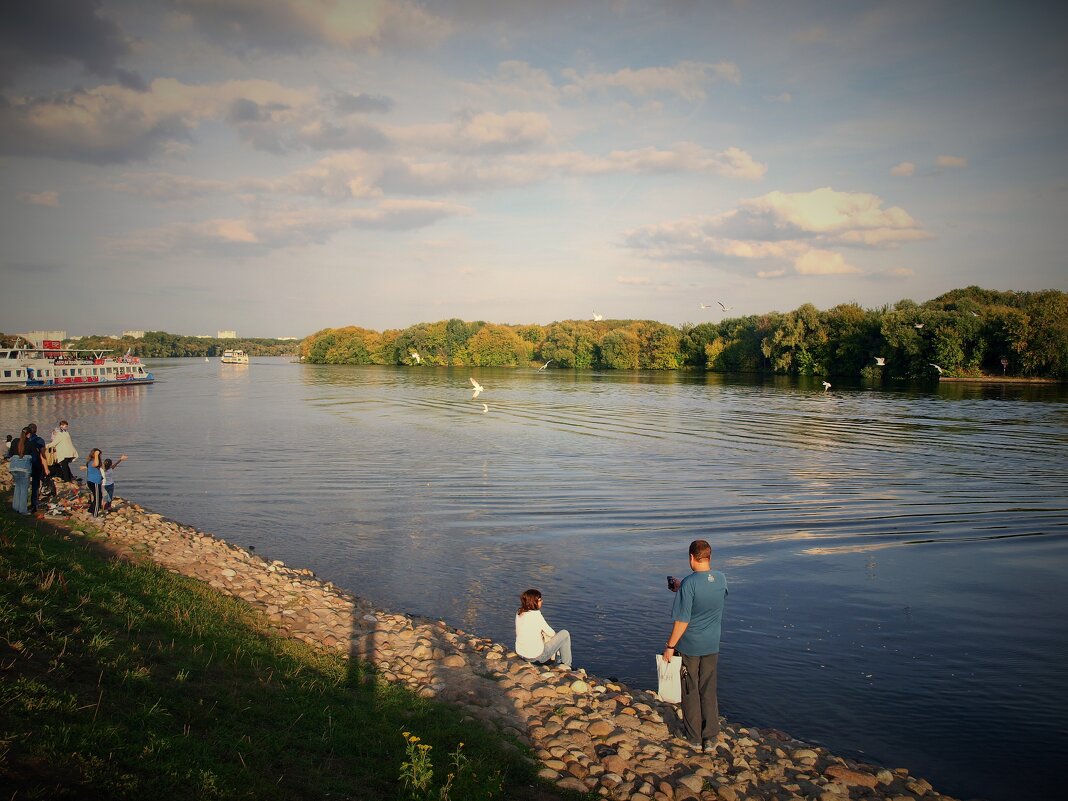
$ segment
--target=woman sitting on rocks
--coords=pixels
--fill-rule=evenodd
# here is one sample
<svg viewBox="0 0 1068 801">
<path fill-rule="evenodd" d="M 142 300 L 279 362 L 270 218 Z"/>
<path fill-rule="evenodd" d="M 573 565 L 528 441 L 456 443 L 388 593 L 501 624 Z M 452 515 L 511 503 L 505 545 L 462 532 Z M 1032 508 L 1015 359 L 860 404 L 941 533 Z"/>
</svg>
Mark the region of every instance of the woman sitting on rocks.
<svg viewBox="0 0 1068 801">
<path fill-rule="evenodd" d="M 542 606 L 542 593 L 536 589 L 529 589 L 520 595 L 520 607 L 516 616 L 516 653 L 523 657 L 536 663 L 545 663 L 556 658 L 564 668 L 570 668 L 572 663 L 571 640 L 568 630 L 555 631 L 547 624 L 540 610 Z"/>
</svg>

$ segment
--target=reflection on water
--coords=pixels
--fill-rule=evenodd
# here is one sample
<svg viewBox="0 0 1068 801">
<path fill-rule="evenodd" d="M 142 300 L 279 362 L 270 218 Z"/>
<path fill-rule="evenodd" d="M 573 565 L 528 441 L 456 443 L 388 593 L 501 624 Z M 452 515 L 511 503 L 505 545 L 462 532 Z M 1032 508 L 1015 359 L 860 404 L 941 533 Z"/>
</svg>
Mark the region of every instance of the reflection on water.
<svg viewBox="0 0 1068 801">
<path fill-rule="evenodd" d="M 676 373 L 320 367 L 256 358 L 248 369 L 184 359 L 154 363 L 157 385 L 0 399 L 0 420 L 12 433 L 31 418 L 47 428 L 66 416 L 79 449 L 129 453 L 118 488 L 159 511 L 316 572 L 387 606 L 431 616 L 509 642 L 519 591 L 539 586 L 552 624 L 572 630 L 578 664 L 644 687 L 654 684 L 653 658 L 667 633 L 670 602 L 663 576 L 685 573 L 687 542 L 705 535 L 732 584 L 724 630 L 721 700 L 727 715 L 750 724 L 773 726 L 892 766 L 907 765 L 953 794 L 1001 799 L 1052 795 L 1054 758 L 1068 742 L 1066 609 L 1068 396 L 1061 385 L 919 384 L 882 388 L 839 382 L 826 394 L 818 381 Z M 486 388 L 477 401 L 471 398 L 471 374 Z"/>
</svg>

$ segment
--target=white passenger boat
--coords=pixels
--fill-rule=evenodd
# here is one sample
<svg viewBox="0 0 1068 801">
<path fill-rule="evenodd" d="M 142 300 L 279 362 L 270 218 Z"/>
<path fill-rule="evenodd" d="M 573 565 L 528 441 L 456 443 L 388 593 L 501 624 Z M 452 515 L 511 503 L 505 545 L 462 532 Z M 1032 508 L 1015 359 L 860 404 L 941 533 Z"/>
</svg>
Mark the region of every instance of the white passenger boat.
<svg viewBox="0 0 1068 801">
<path fill-rule="evenodd" d="M 28 392 L 153 383 L 154 377 L 136 356 L 112 357 L 109 350 L 97 349 L 78 350 L 64 349 L 59 341 L 46 341 L 41 348 L 28 346 L 0 349 L 0 392 Z"/>
<path fill-rule="evenodd" d="M 243 350 L 237 349 L 228 349 L 224 351 L 220 361 L 224 364 L 249 364 L 249 356 Z"/>
</svg>

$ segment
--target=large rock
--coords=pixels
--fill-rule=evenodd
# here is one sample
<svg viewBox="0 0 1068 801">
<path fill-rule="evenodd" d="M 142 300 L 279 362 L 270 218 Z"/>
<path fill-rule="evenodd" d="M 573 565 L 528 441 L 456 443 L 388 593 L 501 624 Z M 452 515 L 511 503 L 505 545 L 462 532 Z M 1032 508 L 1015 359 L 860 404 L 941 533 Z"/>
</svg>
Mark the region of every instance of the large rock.
<svg viewBox="0 0 1068 801">
<path fill-rule="evenodd" d="M 601 720 L 592 722 L 588 727 L 587 732 L 593 737 L 606 737 L 610 735 L 615 731 L 615 727 L 611 723 Z"/>
<path fill-rule="evenodd" d="M 877 778 L 873 775 L 850 769 L 842 765 L 831 765 L 824 771 L 825 775 L 842 783 L 841 784 L 862 786 L 870 788 L 874 788 L 878 783 Z"/>
</svg>

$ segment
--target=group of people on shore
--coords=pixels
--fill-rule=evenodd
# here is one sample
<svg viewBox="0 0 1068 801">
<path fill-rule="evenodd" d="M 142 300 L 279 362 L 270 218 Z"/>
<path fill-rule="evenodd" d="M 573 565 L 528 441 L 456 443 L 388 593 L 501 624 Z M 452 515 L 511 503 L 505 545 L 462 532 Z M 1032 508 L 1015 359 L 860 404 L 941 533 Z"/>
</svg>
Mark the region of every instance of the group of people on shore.
<svg viewBox="0 0 1068 801">
<path fill-rule="evenodd" d="M 686 738 L 692 744 L 708 754 L 715 750 L 719 733 L 717 681 L 722 615 L 728 590 L 724 573 L 711 569 L 711 545 L 699 538 L 689 544 L 690 575 L 681 580 L 668 576 L 668 587 L 675 595 L 672 610 L 672 625 L 663 653 L 664 661 L 670 663 L 673 657 L 681 657 L 682 712 Z M 554 631 L 541 614 L 543 595 L 538 589 L 529 589 L 520 594 L 520 605 L 515 618 L 516 636 L 515 652 L 520 656 L 538 664 L 554 662 L 566 668 L 572 665 L 571 639 L 568 630 Z"/>
<path fill-rule="evenodd" d="M 71 439 L 68 421 L 62 420 L 52 432 L 51 441 L 47 442 L 38 435 L 37 424 L 30 423 L 22 429 L 18 438 L 7 435 L 5 453 L 13 479 L 12 509 L 20 514 L 35 514 L 40 500 L 58 496 L 57 479 L 80 486 L 82 479 L 73 475 L 69 465 L 80 456 Z M 110 510 L 114 493 L 114 469 L 128 457 L 123 453 L 117 460 L 103 459 L 100 448 L 93 448 L 81 469 L 87 472 L 85 483 L 89 493 L 89 510 L 93 517 Z"/>
</svg>

